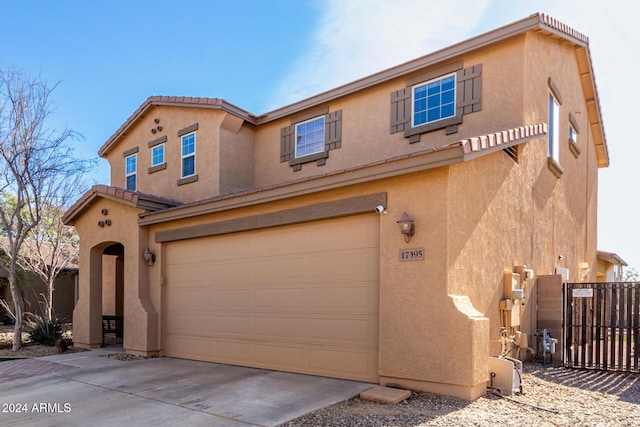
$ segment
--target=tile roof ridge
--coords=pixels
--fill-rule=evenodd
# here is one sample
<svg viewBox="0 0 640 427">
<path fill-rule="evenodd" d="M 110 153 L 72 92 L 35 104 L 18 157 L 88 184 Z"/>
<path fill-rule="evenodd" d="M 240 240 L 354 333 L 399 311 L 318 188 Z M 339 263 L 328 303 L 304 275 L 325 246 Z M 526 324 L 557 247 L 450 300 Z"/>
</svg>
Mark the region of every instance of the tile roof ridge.
<svg viewBox="0 0 640 427">
<path fill-rule="evenodd" d="M 539 123 L 532 125 L 527 125 L 478 136 L 462 139 L 455 142 L 450 145 L 455 145 L 460 144 L 466 154 L 477 152 L 493 147 L 501 145 L 507 145 L 522 139 L 528 139 L 547 134 L 547 123 Z"/>
<path fill-rule="evenodd" d="M 538 15 L 540 23 L 548 26 L 561 33 L 565 35 L 576 39 L 586 44 L 589 44 L 589 38 L 584 34 L 578 31 L 572 27 L 553 17 L 547 14 L 543 13 L 539 13 Z"/>
</svg>

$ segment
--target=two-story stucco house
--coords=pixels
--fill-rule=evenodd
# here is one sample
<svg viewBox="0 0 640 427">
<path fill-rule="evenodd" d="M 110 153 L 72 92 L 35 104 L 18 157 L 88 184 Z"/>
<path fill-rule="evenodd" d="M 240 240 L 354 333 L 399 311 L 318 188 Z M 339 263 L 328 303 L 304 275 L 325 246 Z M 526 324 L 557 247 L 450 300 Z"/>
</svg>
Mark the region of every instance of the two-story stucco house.
<svg viewBox="0 0 640 427">
<path fill-rule="evenodd" d="M 111 184 L 92 187 L 66 214 L 66 222 L 75 226 L 81 237 L 79 299 L 74 312 L 74 344 L 90 348 L 100 346 L 103 305 L 124 318 L 124 347 L 127 352 L 210 361 L 388 384 L 474 399 L 486 391 L 489 355 L 499 354 L 505 274 L 525 267 L 536 275 L 552 275 L 561 267 L 577 278 L 580 266 L 597 264 L 596 235 L 598 170 L 609 162 L 588 42 L 586 36 L 544 15 L 536 15 L 266 114 L 254 115 L 221 99 L 154 96 L 147 99 L 98 151 L 111 167 Z M 535 334 L 535 304 L 525 304 L 520 312 L 522 332 Z M 527 274 L 523 301 L 530 301 L 536 281 Z"/>
</svg>

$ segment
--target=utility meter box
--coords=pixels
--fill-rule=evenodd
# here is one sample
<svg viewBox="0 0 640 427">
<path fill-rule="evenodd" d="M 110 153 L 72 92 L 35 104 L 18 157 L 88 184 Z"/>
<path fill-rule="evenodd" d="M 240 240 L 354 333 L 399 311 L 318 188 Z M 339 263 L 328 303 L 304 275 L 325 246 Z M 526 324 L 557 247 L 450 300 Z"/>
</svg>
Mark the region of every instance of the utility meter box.
<svg viewBox="0 0 640 427">
<path fill-rule="evenodd" d="M 503 320 L 507 322 L 508 326 L 515 327 L 520 326 L 521 308 L 521 303 L 514 303 L 514 301 L 510 299 L 504 299 L 500 301 L 500 309 L 503 314 Z"/>
<path fill-rule="evenodd" d="M 488 385 L 492 388 L 492 392 L 496 392 L 501 395 L 509 395 L 521 393 L 522 383 L 522 362 L 516 359 L 505 357 L 490 356 L 489 359 L 490 380 Z"/>
<path fill-rule="evenodd" d="M 521 285 L 521 277 L 519 274 L 511 272 L 505 272 L 504 277 L 504 298 L 514 300 L 519 299 L 523 299 L 524 295 L 524 290 Z"/>
</svg>

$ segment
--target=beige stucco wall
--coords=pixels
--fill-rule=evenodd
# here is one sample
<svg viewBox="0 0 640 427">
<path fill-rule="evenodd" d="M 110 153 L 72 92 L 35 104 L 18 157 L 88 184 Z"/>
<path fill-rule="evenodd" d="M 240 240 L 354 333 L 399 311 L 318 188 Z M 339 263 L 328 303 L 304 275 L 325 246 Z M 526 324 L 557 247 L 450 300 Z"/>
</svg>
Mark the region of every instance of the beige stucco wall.
<svg viewBox="0 0 640 427">
<path fill-rule="evenodd" d="M 240 119 L 232 120 L 233 116 L 229 114 L 226 114 L 223 126 L 220 130 L 220 169 L 219 188 L 220 194 L 230 194 L 249 189 L 254 187 L 255 177 L 255 131 L 250 125 L 242 126 Z M 226 122 L 230 122 L 227 127 Z M 237 124 L 237 128 L 232 126 Z"/>
<path fill-rule="evenodd" d="M 482 63 L 482 111 L 465 115 L 457 133 L 446 135 L 444 129 L 424 134 L 419 142 L 410 144 L 402 132 L 390 134 L 390 96 L 392 92 L 404 88 L 408 79 L 434 69 L 442 68 L 442 64 L 421 70 L 414 73 L 338 99 L 327 104 L 329 111 L 342 110 L 342 148 L 331 150 L 325 166 L 318 166 L 315 162 L 304 164 L 301 171 L 293 172 L 288 162 L 280 163 L 280 129 L 290 124 L 289 117 L 261 125 L 256 135 L 256 187 L 262 187 L 297 179 L 301 179 L 383 161 L 395 157 L 438 147 L 466 138 L 490 133 L 523 125 L 522 109 L 523 103 L 521 91 L 514 90 L 505 95 L 505 88 L 523 87 L 524 54 L 517 50 L 524 42 L 524 37 L 518 37 L 467 55 L 463 58 L 452 58 L 448 63 L 462 60 L 464 68 Z M 532 125 L 539 122 L 525 122 Z"/>
<path fill-rule="evenodd" d="M 142 253 L 147 246 L 148 236 L 137 224 L 137 215 L 143 210 L 105 198 L 97 198 L 94 204 L 86 208 L 85 213 L 73 223 L 81 238 L 79 289 L 79 298 L 74 313 L 74 345 L 90 348 L 100 347 L 102 340 L 101 317 L 103 313 L 103 270 L 107 272 L 114 263 L 110 262 L 103 263 L 105 249 L 115 243 L 124 245 L 124 347 L 127 351 L 144 354 L 152 354 L 159 350 L 158 335 L 158 309 L 159 301 L 152 302 L 147 272 L 149 268 L 142 258 Z M 110 219 L 112 226 L 98 227 L 98 221 Z M 108 211 L 107 215 L 102 214 L 103 209 Z M 107 287 L 113 280 L 104 284 Z"/>
<path fill-rule="evenodd" d="M 220 142 L 220 127 L 226 113 L 220 110 L 169 106 L 154 106 L 148 111 L 109 152 L 106 158 L 110 165 L 111 173 L 111 185 L 126 188 L 124 153 L 138 146 L 137 161 L 137 190 L 145 193 L 158 195 L 177 200 L 190 202 L 219 194 Z M 182 185 L 176 184 L 181 177 L 181 139 L 177 131 L 198 123 L 196 134 L 196 167 L 197 181 Z M 148 172 L 151 162 L 152 149 L 148 147 L 148 143 L 164 136 L 168 137 L 165 143 L 165 158 L 166 168 L 152 173 Z M 158 126 L 162 125 L 162 131 L 150 132 Z M 154 119 L 159 119 L 159 124 L 155 123 Z"/>
<path fill-rule="evenodd" d="M 571 47 L 554 42 L 543 36 L 531 35 L 528 40 L 523 74 L 527 80 L 522 122 L 547 122 L 548 77 L 551 77 L 562 93 L 563 101 L 560 111 L 560 163 L 566 172 L 559 178 L 547 167 L 547 138 L 540 138 L 521 145 L 517 164 L 502 153 L 495 153 L 451 168 L 449 252 L 449 293 L 469 295 L 473 305 L 491 319 L 491 340 L 500 339 L 499 301 L 503 298 L 503 272 L 522 264 L 543 275 L 554 274 L 556 267 L 569 268 L 572 279 L 577 280 L 579 262 L 595 263 L 596 233 L 597 166 L 593 141 L 589 141 L 585 114 L 576 114 L 586 109 Z M 535 280 L 526 282 L 526 303 L 521 330 L 531 335 L 536 333 L 534 290 Z M 576 157 L 568 148 L 569 112 L 575 116 L 580 126 L 579 140 L 582 153 Z M 492 354 L 498 354 L 501 346 L 494 344 L 491 348 Z"/>
</svg>

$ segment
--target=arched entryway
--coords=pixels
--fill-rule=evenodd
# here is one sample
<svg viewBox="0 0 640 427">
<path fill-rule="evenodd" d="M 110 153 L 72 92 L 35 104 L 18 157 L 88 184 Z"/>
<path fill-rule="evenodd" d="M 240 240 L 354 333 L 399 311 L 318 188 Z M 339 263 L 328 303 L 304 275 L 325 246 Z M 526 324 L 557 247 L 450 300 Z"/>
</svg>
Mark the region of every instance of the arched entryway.
<svg viewBox="0 0 640 427">
<path fill-rule="evenodd" d="M 102 253 L 102 299 L 102 311 L 103 345 L 114 345 L 123 343 L 124 326 L 124 246 L 120 243 L 115 243 L 106 247 Z"/>
</svg>

